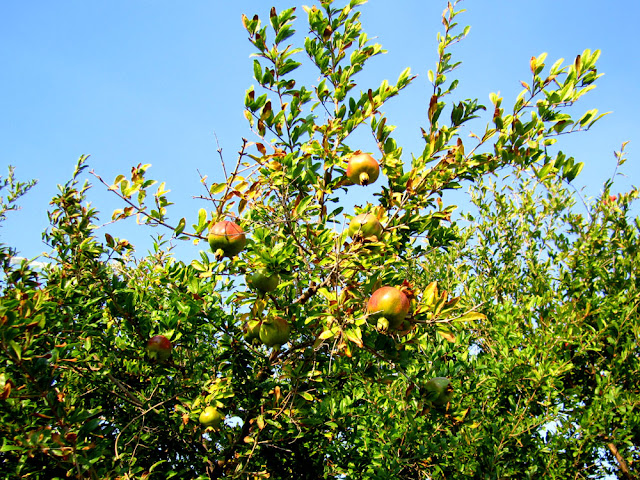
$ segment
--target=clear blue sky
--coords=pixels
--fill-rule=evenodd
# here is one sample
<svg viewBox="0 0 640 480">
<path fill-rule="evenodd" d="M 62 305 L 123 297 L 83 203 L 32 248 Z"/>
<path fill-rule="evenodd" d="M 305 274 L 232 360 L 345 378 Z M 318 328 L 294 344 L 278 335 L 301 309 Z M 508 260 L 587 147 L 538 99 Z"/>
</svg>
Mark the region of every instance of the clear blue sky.
<svg viewBox="0 0 640 480">
<path fill-rule="evenodd" d="M 243 116 L 243 93 L 253 82 L 250 45 L 240 20 L 241 14 L 259 14 L 266 20 L 272 3 L 279 11 L 295 2 L 254 0 L 238 2 L 143 0 L 82 1 L 4 1 L 0 6 L 0 175 L 5 175 L 7 165 L 15 165 L 20 179 L 38 178 L 39 183 L 22 202 L 23 211 L 11 214 L 0 231 L 0 241 L 18 248 L 22 256 L 33 257 L 45 250 L 40 234 L 47 226 L 46 210 L 58 184 L 67 181 L 80 154 L 91 154 L 91 167 L 108 181 L 139 163 L 152 163 L 151 177 L 166 181 L 175 205 L 172 217 L 194 220 L 199 208 L 208 206 L 190 198 L 202 193 L 197 170 L 215 179 L 221 178 L 214 131 L 228 161 L 232 161 L 243 137 L 254 140 Z M 562 138 L 562 149 L 587 165 L 575 184 L 587 186 L 587 194 L 597 194 L 604 179 L 614 170 L 613 151 L 629 139 L 626 187 L 637 181 L 639 172 L 640 58 L 637 54 L 640 38 L 637 22 L 640 12 L 638 0 L 625 0 L 610 4 L 596 0 L 560 1 L 466 0 L 460 5 L 467 10 L 458 20 L 472 26 L 469 37 L 453 51 L 464 64 L 457 72 L 461 82 L 456 98 L 476 98 L 489 105 L 488 93 L 501 91 L 507 106 L 521 89 L 520 80 L 529 81 L 529 58 L 547 51 L 549 64 L 559 57 L 571 60 L 586 48 L 602 50 L 598 69 L 606 75 L 573 111 L 577 115 L 590 108 L 613 112 L 587 133 Z M 362 7 L 364 30 L 389 52 L 374 59 L 360 77 L 359 89 L 376 88 L 385 77 L 393 82 L 407 65 L 420 77 L 386 108 L 390 124 L 398 125 L 396 137 L 408 157 L 423 150 L 418 128 L 425 125 L 428 90 L 427 72 L 436 61 L 436 33 L 441 30 L 440 14 L 447 2 L 432 0 L 371 1 Z M 119 203 L 98 184 L 91 190 L 91 199 L 106 223 Z M 146 250 L 143 241 L 156 231 L 129 223 L 114 232 Z M 181 246 L 185 259 L 194 258 L 199 247 Z M 303 9 L 298 7 L 298 30 L 304 33 L 306 19 Z"/>
</svg>

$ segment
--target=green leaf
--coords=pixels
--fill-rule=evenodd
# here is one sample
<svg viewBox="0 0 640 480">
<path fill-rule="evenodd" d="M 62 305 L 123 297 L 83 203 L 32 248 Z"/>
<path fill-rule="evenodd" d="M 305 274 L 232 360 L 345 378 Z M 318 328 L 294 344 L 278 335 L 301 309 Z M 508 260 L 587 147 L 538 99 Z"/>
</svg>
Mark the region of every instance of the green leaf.
<svg viewBox="0 0 640 480">
<path fill-rule="evenodd" d="M 262 83 L 263 74 L 262 73 L 262 69 L 260 63 L 257 59 L 254 59 L 253 65 L 254 73 L 254 78 L 260 83 Z M 248 106 L 250 106 L 246 104 L 246 100 L 244 105 Z"/>
<path fill-rule="evenodd" d="M 204 231 L 207 226 L 208 212 L 204 208 L 200 208 L 198 214 L 198 221 L 197 225 L 193 225 L 194 228 L 197 234 L 199 234 Z"/>
<path fill-rule="evenodd" d="M 19 360 L 21 360 L 22 356 L 22 346 L 13 340 L 9 340 L 9 345 L 11 346 Z"/>
<path fill-rule="evenodd" d="M 275 41 L 276 44 L 278 44 L 294 35 L 295 34 L 295 30 L 288 26 L 283 26 L 280 30 L 276 36 Z"/>
<path fill-rule="evenodd" d="M 110 234 L 106 233 L 105 234 L 105 238 L 108 246 L 112 248 L 116 245 L 115 244 L 113 237 Z"/>
<path fill-rule="evenodd" d="M 456 337 L 454 333 L 449 329 L 442 327 L 438 327 L 436 331 L 441 336 L 446 340 L 451 343 L 455 343 L 456 341 Z"/>
<path fill-rule="evenodd" d="M 363 347 L 362 334 L 360 327 L 357 327 L 346 330 L 345 329 L 344 335 L 347 339 L 362 348 Z"/>
<path fill-rule="evenodd" d="M 323 340 L 334 337 L 335 336 L 335 332 L 331 329 L 332 330 L 326 330 L 321 333 L 318 338 L 322 340 Z"/>
<path fill-rule="evenodd" d="M 180 219 L 180 220 L 177 227 L 176 227 L 174 231 L 174 235 L 177 236 L 181 234 L 184 230 L 186 224 L 186 220 L 184 217 Z"/>
<path fill-rule="evenodd" d="M 574 180 L 579 174 L 581 172 L 584 165 L 583 162 L 578 162 L 568 171 L 564 174 L 564 178 L 568 181 L 570 182 Z"/>
<path fill-rule="evenodd" d="M 455 320 L 460 321 L 469 321 L 482 320 L 486 320 L 486 315 L 476 312 L 468 312 L 461 316 L 456 318 Z"/>
<path fill-rule="evenodd" d="M 211 185 L 210 190 L 209 190 L 211 195 L 216 195 L 220 193 L 226 189 L 228 184 L 224 183 L 215 183 Z"/>
<path fill-rule="evenodd" d="M 422 300 L 422 304 L 425 306 L 429 306 L 433 304 L 436 296 L 438 293 L 437 286 L 437 282 L 433 281 L 426 287 L 423 293 Z"/>
</svg>

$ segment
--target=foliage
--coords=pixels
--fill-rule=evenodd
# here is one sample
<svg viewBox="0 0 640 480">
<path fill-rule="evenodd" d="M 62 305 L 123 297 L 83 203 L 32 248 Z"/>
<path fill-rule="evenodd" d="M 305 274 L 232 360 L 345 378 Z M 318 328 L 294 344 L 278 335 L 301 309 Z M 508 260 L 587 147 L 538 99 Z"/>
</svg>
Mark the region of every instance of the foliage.
<svg viewBox="0 0 640 480">
<path fill-rule="evenodd" d="M 35 180 L 24 182 L 17 181 L 15 177 L 15 169 L 10 166 L 8 170 L 8 174 L 6 178 L 0 177 L 0 192 L 7 187 L 9 190 L 6 199 L 4 196 L 0 196 L 0 221 L 4 221 L 6 218 L 6 213 L 9 211 L 15 211 L 19 209 L 17 201 L 20 197 L 24 195 L 36 184 Z"/>
<path fill-rule="evenodd" d="M 469 356 L 457 378 L 463 392 L 460 404 L 468 409 L 459 435 L 464 439 L 463 448 L 450 451 L 459 471 L 474 477 L 489 471 L 497 478 L 604 478 L 608 472 L 633 479 L 633 463 L 638 461 L 638 433 L 640 429 L 640 392 L 637 379 L 640 366 L 638 307 L 640 303 L 638 259 L 640 219 L 631 220 L 628 213 L 639 193 L 637 189 L 614 196 L 609 193 L 614 181 L 608 180 L 601 196 L 591 201 L 585 210 L 576 208 L 574 193 L 555 175 L 540 180 L 533 170 L 515 169 L 498 181 L 482 180 L 472 188 L 477 213 L 465 216 L 469 223 L 459 247 L 449 251 L 446 258 L 436 260 L 431 268 L 445 267 L 447 272 L 440 285 L 465 292 L 461 295 L 482 306 L 486 319 L 477 320 L 471 328 L 461 330 L 456 340 Z M 460 358 L 461 352 L 457 348 L 450 354 Z"/>
<path fill-rule="evenodd" d="M 160 236 L 147 256 L 138 259 L 128 241 L 97 232 L 97 212 L 87 201 L 89 184 L 79 184 L 88 164 L 81 156 L 73 176 L 54 199 L 45 241 L 51 248 L 48 267 L 36 272 L 27 262 L 13 266 L 10 249 L 1 250 L 4 271 L 0 309 L 0 433 L 0 471 L 6 478 L 483 478 L 586 477 L 606 471 L 603 455 L 613 455 L 616 470 L 630 477 L 638 454 L 637 246 L 639 224 L 628 215 L 636 190 L 607 201 L 613 182 L 606 183 L 604 197 L 580 214 L 575 211 L 574 196 L 564 185 L 578 176 L 582 165 L 553 147 L 561 134 L 588 129 L 602 116 L 592 109 L 574 121 L 568 108 L 595 85 L 597 52 L 585 51 L 567 66 L 558 60 L 545 74 L 545 55 L 530 59 L 532 77 L 507 114 L 498 95 L 491 94 L 493 109 L 482 134 L 463 141 L 460 134 L 487 110 L 474 99 L 446 103 L 457 87 L 450 48 L 468 34 L 468 27 L 459 32 L 457 2 L 445 8 L 435 71 L 428 74 L 433 87 L 423 130 L 424 150 L 408 159 L 394 140 L 382 107 L 415 79 L 407 68 L 395 83 L 357 89 L 356 76 L 383 47 L 370 41 L 359 20 L 362 0 L 352 0 L 341 8 L 329 0 L 305 9 L 309 31 L 302 46 L 293 45 L 296 9 L 270 10 L 268 24 L 257 15 L 242 19 L 255 50 L 254 75 L 257 85 L 246 90 L 245 115 L 257 140 L 244 140 L 234 165 L 222 160 L 224 181 L 205 185 L 210 208 L 201 208 L 190 229 L 185 218 L 171 224 L 166 184 L 161 182 L 149 201 L 148 165 L 139 165 L 110 183 L 93 174 L 126 204 L 111 217 L 116 222 L 136 215 L 140 223 L 168 227 L 174 238 L 207 243 L 208 228 L 220 221 L 235 221 L 247 235 L 246 249 L 225 259 L 206 251 L 188 264 L 174 258 Z M 356 130 L 370 132 L 377 147 L 382 178 L 368 186 L 353 185 L 345 175 L 349 158 L 360 151 L 352 135 Z M 393 329 L 365 309 L 371 294 L 384 285 L 401 289 L 411 302 L 408 321 Z M 464 184 L 472 185 L 477 212 L 456 224 L 441 197 Z M 282 324 L 291 329 L 287 343 L 267 348 L 247 326 Z M 350 235 L 344 225 L 362 213 L 372 213 L 384 227 L 380 236 Z M 174 346 L 166 362 L 149 356 L 144 346 L 153 335 L 165 335 Z M 299 85 L 295 77 L 303 53 L 320 78 L 314 85 Z M 377 200 L 343 213 L 345 196 L 367 189 Z M 435 377 L 449 378 L 455 391 L 448 403 L 431 388 Z M 277 275 L 274 288 L 254 289 L 245 283 L 257 273 Z M 224 424 L 201 425 L 199 417 L 208 406 L 225 415 Z M 510 174 L 515 186 L 492 182 L 500 172 Z"/>
</svg>

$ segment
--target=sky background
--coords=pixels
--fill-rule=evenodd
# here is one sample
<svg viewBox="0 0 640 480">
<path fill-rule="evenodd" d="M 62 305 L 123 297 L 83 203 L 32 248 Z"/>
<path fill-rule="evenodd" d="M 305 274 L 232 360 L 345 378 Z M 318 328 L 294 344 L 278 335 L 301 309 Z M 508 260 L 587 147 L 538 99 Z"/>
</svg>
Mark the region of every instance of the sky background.
<svg viewBox="0 0 640 480">
<path fill-rule="evenodd" d="M 109 182 L 138 163 L 153 164 L 148 177 L 167 182 L 174 205 L 169 213 L 174 223 L 185 215 L 188 225 L 194 223 L 199 208 L 210 206 L 191 197 L 204 193 L 197 171 L 217 182 L 222 179 L 216 136 L 226 161 L 233 162 L 242 138 L 255 140 L 243 115 L 244 92 L 253 84 L 251 46 L 239 18 L 257 13 L 266 21 L 272 4 L 279 10 L 296 5 L 295 1 L 222 1 L 114 0 L 106 1 L 66 0 L 62 2 L 36 0 L 0 2 L 0 175 L 5 176 L 8 164 L 15 166 L 19 180 L 38 179 L 38 185 L 21 201 L 22 211 L 10 214 L 0 229 L 0 241 L 18 249 L 21 256 L 32 258 L 47 250 L 40 237 L 46 226 L 50 199 L 69 178 L 79 155 L 90 154 L 90 167 Z M 521 90 L 520 80 L 530 81 L 529 58 L 547 52 L 549 66 L 559 57 L 571 61 L 586 48 L 602 50 L 598 71 L 604 73 L 597 86 L 572 109 L 575 119 L 590 108 L 613 112 L 588 132 L 560 137 L 560 149 L 586 164 L 582 174 L 573 182 L 587 196 L 597 195 L 615 167 L 613 152 L 628 140 L 628 161 L 616 190 L 624 190 L 636 182 L 640 172 L 639 123 L 640 32 L 636 24 L 640 11 L 638 0 L 623 0 L 614 4 L 593 0 L 541 0 L 536 3 L 510 0 L 466 0 L 459 5 L 468 11 L 457 18 L 461 25 L 472 25 L 468 38 L 453 49 L 454 59 L 464 62 L 455 73 L 461 84 L 451 100 L 473 98 L 488 106 L 490 92 L 501 92 L 507 109 Z M 402 0 L 395 2 L 372 0 L 361 8 L 363 29 L 389 52 L 373 59 L 359 76 L 357 90 L 375 89 L 384 78 L 394 83 L 402 69 L 410 67 L 418 79 L 384 107 L 390 124 L 398 125 L 394 137 L 404 149 L 405 162 L 423 150 L 419 127 L 425 126 L 429 94 L 427 71 L 434 68 L 436 57 L 436 33 L 442 30 L 440 16 L 446 1 Z M 130 222 L 108 227 L 110 233 L 130 240 L 142 255 L 150 246 L 150 236 L 163 232 Z M 120 202 L 97 183 L 88 195 L 106 223 Z M 181 242 L 176 254 L 187 261 L 205 246 Z M 297 30 L 306 33 L 306 15 L 298 3 Z M 471 128 L 479 133 L 490 118 L 489 114 Z M 363 203 L 367 197 L 350 197 L 352 202 Z M 454 202 L 464 208 L 464 198 L 457 197 Z"/>
</svg>

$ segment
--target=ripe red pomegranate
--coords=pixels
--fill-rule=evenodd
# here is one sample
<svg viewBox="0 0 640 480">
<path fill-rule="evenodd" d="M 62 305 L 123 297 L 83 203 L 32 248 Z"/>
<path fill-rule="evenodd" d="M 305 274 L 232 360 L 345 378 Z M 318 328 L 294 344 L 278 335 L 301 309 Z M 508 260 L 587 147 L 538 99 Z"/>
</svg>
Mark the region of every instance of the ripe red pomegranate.
<svg viewBox="0 0 640 480">
<path fill-rule="evenodd" d="M 369 316 L 375 319 L 380 319 L 385 318 L 390 329 L 395 329 L 402 324 L 410 309 L 410 302 L 407 296 L 400 290 L 394 287 L 386 286 L 380 288 L 373 293 L 368 302 L 367 309 Z"/>
<path fill-rule="evenodd" d="M 245 248 L 246 242 L 246 238 L 244 233 L 240 226 L 233 222 L 229 221 L 220 221 L 211 226 L 208 235 L 208 241 L 211 248 L 215 254 L 216 258 L 220 259 L 225 256 L 230 258 L 238 254 Z"/>
<path fill-rule="evenodd" d="M 165 336 L 161 335 L 157 335 L 152 337 L 148 340 L 146 348 L 149 356 L 152 360 L 164 361 L 168 359 L 171 353 L 172 348 L 172 344 Z"/>
<path fill-rule="evenodd" d="M 370 155 L 357 150 L 351 157 L 348 163 L 346 174 L 347 176 L 353 183 L 365 186 L 374 183 L 377 179 L 379 175 L 379 163 Z"/>
<path fill-rule="evenodd" d="M 376 240 L 380 240 L 382 234 L 383 228 L 375 215 L 370 213 L 364 213 L 358 215 L 351 220 L 348 230 L 349 236 L 353 238 L 360 236 L 366 238 L 375 237 Z"/>
</svg>

